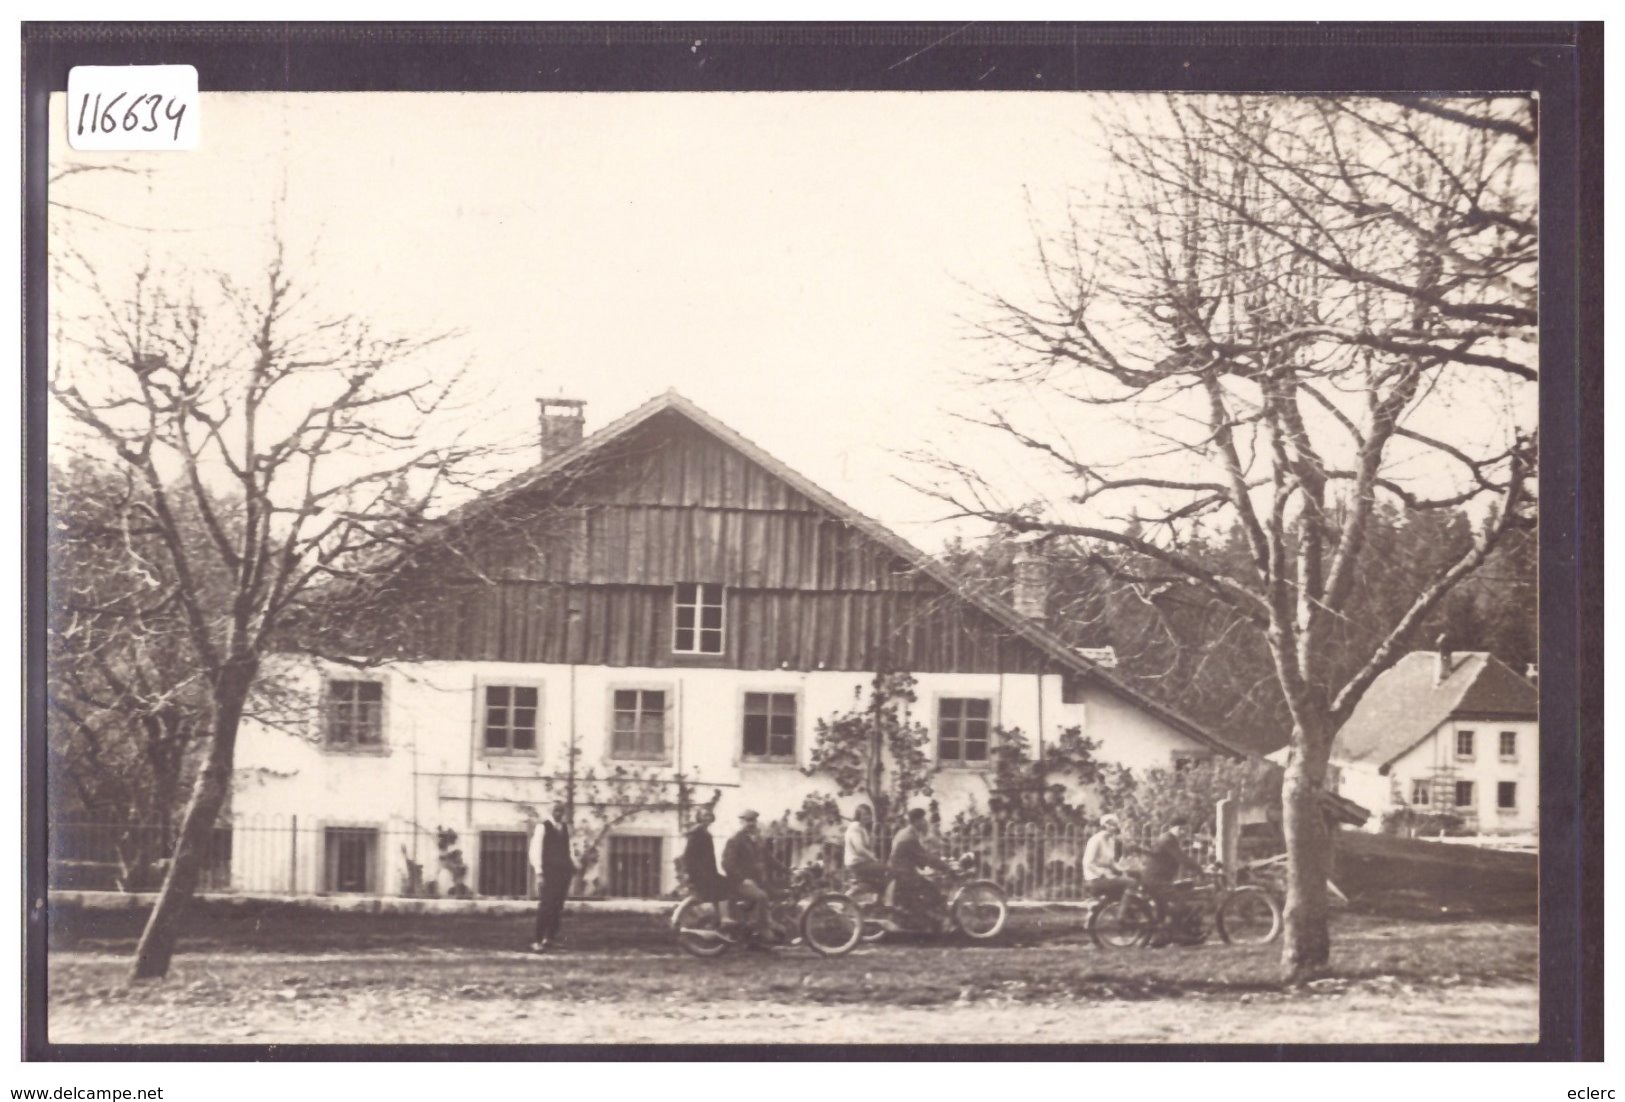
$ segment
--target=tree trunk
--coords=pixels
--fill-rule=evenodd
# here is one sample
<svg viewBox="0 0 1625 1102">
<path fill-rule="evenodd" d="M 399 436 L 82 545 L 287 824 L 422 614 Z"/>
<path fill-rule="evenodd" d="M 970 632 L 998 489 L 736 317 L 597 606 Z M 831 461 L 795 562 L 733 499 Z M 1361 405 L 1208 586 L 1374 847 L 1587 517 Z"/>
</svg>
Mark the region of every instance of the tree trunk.
<svg viewBox="0 0 1625 1102">
<path fill-rule="evenodd" d="M 131 979 L 161 978 L 167 974 L 175 948 L 182 919 L 194 893 L 222 808 L 231 790 L 235 742 L 255 667 L 251 661 L 228 666 L 215 687 L 213 722 L 206 763 L 198 774 L 164 882 L 138 944 Z"/>
<path fill-rule="evenodd" d="M 1293 747 L 1283 781 L 1283 824 L 1287 854 L 1287 890 L 1282 967 L 1283 978 L 1288 982 L 1301 982 L 1322 974 L 1329 964 L 1328 891 L 1329 841 L 1320 798 L 1325 767 L 1315 768 L 1314 753 L 1302 731 L 1294 730 Z"/>
</svg>

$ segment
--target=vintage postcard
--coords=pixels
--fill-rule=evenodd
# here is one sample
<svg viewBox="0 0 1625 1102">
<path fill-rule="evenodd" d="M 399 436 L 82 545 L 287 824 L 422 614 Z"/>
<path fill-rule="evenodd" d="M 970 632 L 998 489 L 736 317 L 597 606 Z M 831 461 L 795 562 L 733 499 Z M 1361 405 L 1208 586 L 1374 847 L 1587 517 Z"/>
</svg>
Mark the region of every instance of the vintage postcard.
<svg viewBox="0 0 1625 1102">
<path fill-rule="evenodd" d="M 49 902 L 46 1025 L 50 1045 L 742 1045 L 1541 1044 L 1541 924 L 1550 728 L 1542 675 L 1542 160 L 1550 105 L 1531 84 L 1310 92 L 1008 84 L 998 88 L 327 89 L 224 88 L 208 57 L 168 75 L 112 67 L 50 94 L 45 154 L 44 525 L 42 876 Z M 727 52 L 700 33 L 678 49 L 696 73 Z"/>
</svg>

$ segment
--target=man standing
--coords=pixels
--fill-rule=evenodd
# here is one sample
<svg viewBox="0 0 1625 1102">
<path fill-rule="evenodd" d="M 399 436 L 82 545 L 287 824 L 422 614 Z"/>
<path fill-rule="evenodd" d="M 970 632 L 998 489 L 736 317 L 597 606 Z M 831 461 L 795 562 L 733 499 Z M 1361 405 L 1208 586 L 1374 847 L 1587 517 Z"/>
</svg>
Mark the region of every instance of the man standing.
<svg viewBox="0 0 1625 1102">
<path fill-rule="evenodd" d="M 716 816 L 708 805 L 696 811 L 696 825 L 688 831 L 682 858 L 683 867 L 690 891 L 699 898 L 712 902 L 717 906 L 721 922 L 725 924 L 730 921 L 729 905 L 730 887 L 728 882 L 718 870 L 713 839 L 709 829 Z"/>
<path fill-rule="evenodd" d="M 845 831 L 844 840 L 843 866 L 849 877 L 856 882 L 870 886 L 878 890 L 884 886 L 885 869 L 875 853 L 872 833 L 873 813 L 868 805 L 860 805 L 855 809 L 854 818 Z"/>
<path fill-rule="evenodd" d="M 1104 900 L 1114 899 L 1135 882 L 1125 874 L 1119 863 L 1123 856 L 1123 844 L 1120 837 L 1121 827 L 1118 817 L 1112 813 L 1101 817 L 1098 830 L 1087 841 L 1083 856 L 1083 874 L 1087 892 Z"/>
<path fill-rule="evenodd" d="M 944 906 L 943 895 L 936 885 L 920 871 L 929 868 L 944 872 L 949 871 L 949 865 L 925 847 L 923 840 L 927 827 L 927 815 L 925 809 L 915 808 L 908 812 L 907 825 L 899 831 L 893 842 L 889 859 L 889 868 L 894 880 L 894 897 L 898 905 L 910 910 L 919 910 L 934 915 L 940 914 Z"/>
<path fill-rule="evenodd" d="M 535 940 L 530 947 L 532 952 L 541 953 L 549 951 L 557 937 L 565 902 L 576 868 L 572 853 L 566 805 L 561 802 L 553 805 L 550 818 L 539 823 L 532 834 L 529 847 L 529 862 L 538 879 L 538 905 L 535 930 Z"/>
<path fill-rule="evenodd" d="M 765 862 L 759 836 L 758 813 L 752 809 L 740 813 L 740 827 L 725 845 L 722 861 L 722 868 L 734 895 L 753 903 L 752 923 L 759 939 L 764 942 L 769 934 L 768 896 L 763 886 L 765 879 Z"/>
</svg>

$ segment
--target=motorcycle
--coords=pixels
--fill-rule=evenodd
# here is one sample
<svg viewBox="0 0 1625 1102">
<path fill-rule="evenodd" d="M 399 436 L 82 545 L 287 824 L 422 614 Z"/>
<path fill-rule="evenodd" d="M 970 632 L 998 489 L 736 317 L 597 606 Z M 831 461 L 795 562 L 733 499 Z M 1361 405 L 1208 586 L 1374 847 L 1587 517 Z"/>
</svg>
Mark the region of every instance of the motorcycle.
<svg viewBox="0 0 1625 1102">
<path fill-rule="evenodd" d="M 796 869 L 787 885 L 769 889 L 767 931 L 765 935 L 758 930 L 752 910 L 754 904 L 747 900 L 731 900 L 734 924 L 723 925 L 719 903 L 692 895 L 680 901 L 669 919 L 681 949 L 695 956 L 710 959 L 737 947 L 771 948 L 803 944 L 821 956 L 837 956 L 850 952 L 860 943 L 864 927 L 861 909 L 847 894 L 824 887 L 822 869 L 813 864 Z"/>
<path fill-rule="evenodd" d="M 932 933 L 957 932 L 972 940 L 989 941 L 1003 931 L 1010 911 L 1005 891 L 992 880 L 976 877 L 977 863 L 975 854 L 967 853 L 950 863 L 950 870 L 937 876 L 946 905 L 937 912 L 887 901 L 888 885 L 872 882 L 856 882 L 847 892 L 862 911 L 862 940 L 870 942 L 879 941 L 891 932 Z"/>
<path fill-rule="evenodd" d="M 1194 946 L 1206 940 L 1210 927 L 1228 944 L 1264 945 L 1279 937 L 1283 925 L 1282 908 L 1273 894 L 1261 885 L 1248 882 L 1244 874 L 1236 885 L 1227 884 L 1221 865 L 1205 865 L 1199 878 L 1175 881 L 1171 906 L 1162 913 L 1142 887 L 1128 887 L 1119 898 L 1099 905 L 1089 916 L 1088 929 L 1098 948 L 1124 948 L 1162 944 Z"/>
</svg>

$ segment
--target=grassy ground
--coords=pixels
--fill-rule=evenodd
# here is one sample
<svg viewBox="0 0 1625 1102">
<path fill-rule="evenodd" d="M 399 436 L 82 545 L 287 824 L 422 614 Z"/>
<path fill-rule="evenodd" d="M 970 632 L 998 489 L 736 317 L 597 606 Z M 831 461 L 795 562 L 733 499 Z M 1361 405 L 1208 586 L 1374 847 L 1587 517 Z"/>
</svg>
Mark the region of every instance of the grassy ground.
<svg viewBox="0 0 1625 1102">
<path fill-rule="evenodd" d="M 1338 840 L 1335 880 L 1350 898 L 1351 909 L 1359 913 L 1418 921 L 1454 921 L 1469 917 L 1534 921 L 1538 911 L 1538 862 L 1533 853 L 1496 851 L 1467 846 L 1344 831 Z"/>
</svg>

